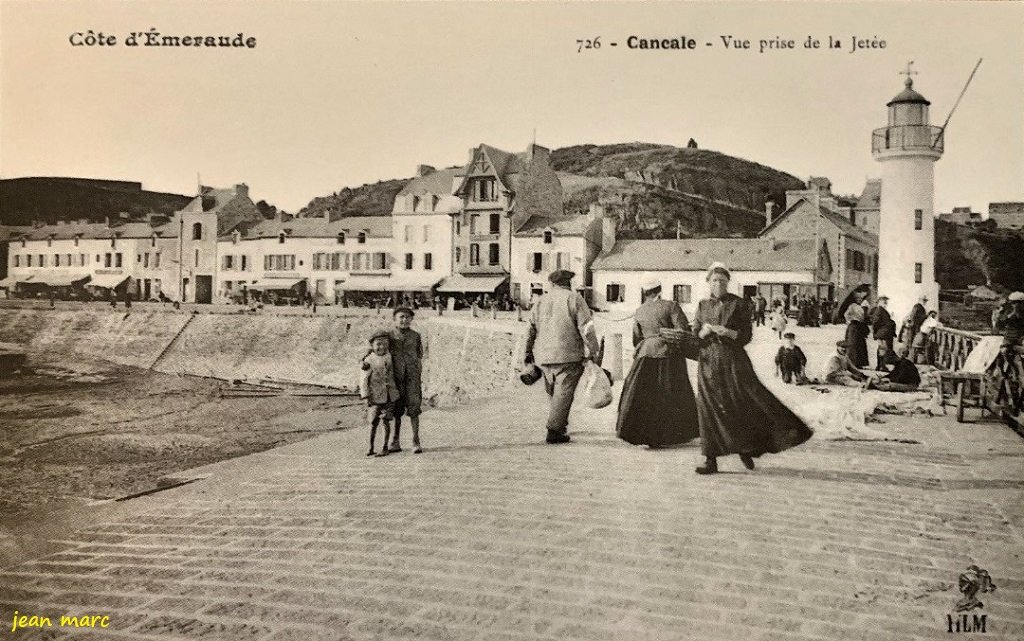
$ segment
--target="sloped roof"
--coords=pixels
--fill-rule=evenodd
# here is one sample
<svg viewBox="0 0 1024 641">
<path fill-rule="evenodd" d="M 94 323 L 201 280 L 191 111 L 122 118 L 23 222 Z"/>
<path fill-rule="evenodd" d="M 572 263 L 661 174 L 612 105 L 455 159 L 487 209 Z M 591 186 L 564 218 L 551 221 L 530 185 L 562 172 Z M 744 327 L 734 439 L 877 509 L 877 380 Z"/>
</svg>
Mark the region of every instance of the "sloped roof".
<svg viewBox="0 0 1024 641">
<path fill-rule="evenodd" d="M 913 89 L 913 83 L 909 76 L 905 83 L 905 89 L 887 103 L 887 107 L 898 103 L 918 103 L 926 105 L 930 105 L 930 102 L 919 93 Z"/>
<path fill-rule="evenodd" d="M 424 176 L 417 177 L 412 180 L 399 192 L 398 196 L 415 195 L 435 195 L 444 196 L 453 194 L 453 180 L 462 174 L 464 167 L 458 166 L 434 171 Z"/>
<path fill-rule="evenodd" d="M 109 225 L 102 223 L 86 223 L 70 222 L 65 224 L 49 224 L 36 227 L 21 227 L 13 229 L 10 234 L 11 239 L 44 240 L 51 238 L 58 240 L 66 240 L 78 237 L 85 239 L 108 239 L 114 236 L 121 238 L 150 238 L 155 232 L 159 236 L 165 238 L 177 236 L 178 228 L 176 224 L 164 222 L 154 225 L 148 222 L 129 222 L 121 224 Z"/>
<path fill-rule="evenodd" d="M 823 207 L 819 207 L 819 211 L 824 218 L 832 223 L 847 235 L 863 242 L 877 247 L 879 242 L 878 236 L 864 229 L 853 224 L 845 217 L 829 210 Z"/>
<path fill-rule="evenodd" d="M 532 215 L 515 232 L 515 236 L 542 236 L 545 229 L 552 229 L 555 234 L 562 236 L 583 236 L 593 220 L 588 215 L 582 215 L 563 217 L 555 217 Z"/>
<path fill-rule="evenodd" d="M 811 238 L 775 241 L 774 248 L 771 239 L 673 239 L 651 240 L 619 240 L 609 253 L 596 259 L 591 268 L 595 271 L 704 271 L 717 261 L 724 263 L 731 271 L 799 271 L 816 269 L 815 240 Z"/>
<path fill-rule="evenodd" d="M 820 206 L 818 208 L 821 217 L 835 226 L 843 233 L 857 240 L 874 246 L 878 246 L 878 236 L 854 225 L 844 216 Z M 778 225 L 780 221 L 787 217 L 803 203 L 811 203 L 805 198 L 800 198 L 770 223 L 760 232 L 759 236 L 764 237 L 774 228 Z"/>
<path fill-rule="evenodd" d="M 855 209 L 860 210 L 867 209 L 871 210 L 880 208 L 880 197 L 882 184 L 880 179 L 868 179 L 864 188 L 856 204 Z"/>
<path fill-rule="evenodd" d="M 291 238 L 336 238 L 341 231 L 353 236 L 364 230 L 371 238 L 390 238 L 392 234 L 392 217 L 388 216 L 342 218 L 332 221 L 322 217 L 312 218 L 296 218 L 284 221 L 272 220 L 264 220 L 250 228 L 241 237 L 245 239 L 276 238 L 283 231 Z M 225 240 L 231 236 L 221 237 Z"/>
<path fill-rule="evenodd" d="M 483 151 L 491 162 L 500 183 L 506 188 L 515 191 L 515 175 L 525 171 L 527 160 L 527 153 L 514 153 L 505 151 L 482 143 L 477 147 L 477 151 Z M 472 165 L 472 159 L 464 168 L 465 176 L 454 193 L 460 194 L 467 183 Z M 476 157 L 476 151 L 473 156 Z"/>
</svg>

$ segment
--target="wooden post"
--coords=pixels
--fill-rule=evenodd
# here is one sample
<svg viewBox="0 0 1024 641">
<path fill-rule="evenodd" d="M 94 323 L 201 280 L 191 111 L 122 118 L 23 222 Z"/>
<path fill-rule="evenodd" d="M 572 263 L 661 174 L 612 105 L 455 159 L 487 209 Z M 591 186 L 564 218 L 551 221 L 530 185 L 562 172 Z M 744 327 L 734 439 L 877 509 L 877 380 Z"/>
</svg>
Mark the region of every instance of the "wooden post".
<svg viewBox="0 0 1024 641">
<path fill-rule="evenodd" d="M 611 374 L 613 380 L 622 380 L 623 376 L 623 362 L 622 333 L 613 333 L 607 336 L 607 348 L 605 353 L 604 366 Z"/>
</svg>

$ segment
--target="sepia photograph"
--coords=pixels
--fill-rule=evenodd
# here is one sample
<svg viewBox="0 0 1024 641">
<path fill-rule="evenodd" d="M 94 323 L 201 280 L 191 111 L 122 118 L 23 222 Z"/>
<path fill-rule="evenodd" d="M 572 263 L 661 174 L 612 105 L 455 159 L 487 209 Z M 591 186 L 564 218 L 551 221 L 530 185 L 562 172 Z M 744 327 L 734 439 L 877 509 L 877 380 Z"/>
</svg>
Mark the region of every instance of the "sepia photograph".
<svg viewBox="0 0 1024 641">
<path fill-rule="evenodd" d="M 1024 640 L 1024 2 L 911 1 L 317 0 L 0 0 L 0 639 L 16 641 L 833 641 Z"/>
</svg>

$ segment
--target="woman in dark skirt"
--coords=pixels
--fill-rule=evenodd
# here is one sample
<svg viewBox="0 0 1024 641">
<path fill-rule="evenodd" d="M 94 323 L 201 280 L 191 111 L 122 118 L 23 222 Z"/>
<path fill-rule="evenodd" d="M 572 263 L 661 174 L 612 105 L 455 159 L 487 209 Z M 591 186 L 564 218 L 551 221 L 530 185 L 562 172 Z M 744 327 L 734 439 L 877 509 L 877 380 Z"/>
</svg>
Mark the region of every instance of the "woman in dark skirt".
<svg viewBox="0 0 1024 641">
<path fill-rule="evenodd" d="M 812 436 L 811 429 L 761 384 L 744 349 L 751 339 L 752 331 L 746 301 L 727 291 L 730 274 L 723 264 L 714 263 L 707 274 L 711 298 L 700 301 L 692 329 L 701 340 L 698 374 L 698 404 L 699 426 L 706 463 L 695 471 L 700 474 L 718 473 L 717 457 L 737 453 L 748 470 L 754 468 L 754 458 L 766 453 L 776 453 L 803 443 Z"/>
<path fill-rule="evenodd" d="M 846 340 L 848 347 L 848 357 L 855 367 L 862 368 L 868 366 L 868 352 L 866 339 L 869 333 L 869 328 L 865 318 L 864 307 L 858 302 L 850 305 L 844 315 L 847 321 Z"/>
<path fill-rule="evenodd" d="M 636 350 L 632 366 L 624 382 L 619 404 L 616 430 L 618 437 L 632 444 L 658 448 L 681 444 L 697 437 L 699 433 L 695 398 L 688 375 L 683 346 L 667 341 L 658 333 L 663 327 L 689 332 L 689 326 L 685 315 L 676 303 L 662 300 L 660 283 L 646 283 L 642 289 L 643 303 L 634 316 L 633 343 Z"/>
</svg>

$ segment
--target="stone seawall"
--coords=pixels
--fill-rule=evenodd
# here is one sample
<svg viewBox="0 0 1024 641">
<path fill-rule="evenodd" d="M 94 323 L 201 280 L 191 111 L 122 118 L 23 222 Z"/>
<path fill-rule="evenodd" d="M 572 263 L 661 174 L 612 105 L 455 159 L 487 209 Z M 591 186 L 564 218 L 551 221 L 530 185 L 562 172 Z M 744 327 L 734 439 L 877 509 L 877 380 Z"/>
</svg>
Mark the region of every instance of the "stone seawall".
<svg viewBox="0 0 1024 641">
<path fill-rule="evenodd" d="M 102 310 L 77 311 L 16 309 L 12 310 L 0 310 L 0 341 L 25 344 L 31 356 L 49 358 L 72 358 L 77 354 L 107 360 L 118 364 L 149 368 L 164 349 L 188 321 L 190 315 L 165 313 L 154 311 L 137 311 L 127 315 L 124 311 Z"/>
<path fill-rule="evenodd" d="M 391 325 L 386 317 L 351 317 L 226 314 L 191 314 L 157 311 L 133 311 L 130 315 L 104 310 L 0 310 L 0 341 L 26 344 L 31 355 L 72 359 L 78 354 L 163 372 L 231 379 L 277 378 L 324 385 L 354 387 L 358 385 L 358 361 L 368 351 L 368 337 L 374 330 Z M 428 316 L 416 319 L 415 328 L 424 336 L 425 354 L 423 382 L 425 400 L 432 405 L 449 405 L 471 398 L 480 398 L 504 393 L 516 382 L 516 368 L 522 358 L 524 325 Z"/>
</svg>

